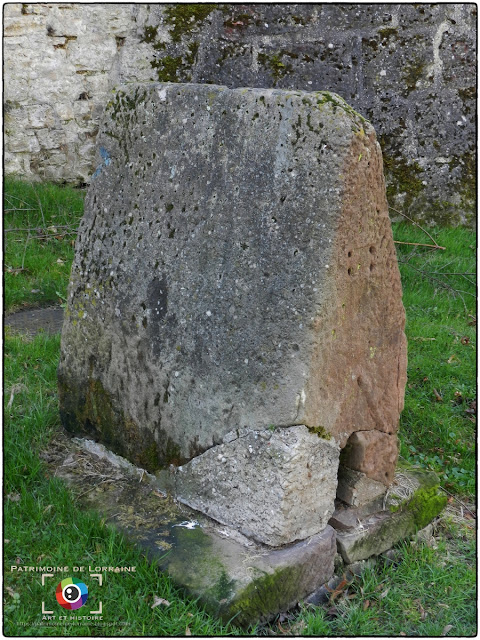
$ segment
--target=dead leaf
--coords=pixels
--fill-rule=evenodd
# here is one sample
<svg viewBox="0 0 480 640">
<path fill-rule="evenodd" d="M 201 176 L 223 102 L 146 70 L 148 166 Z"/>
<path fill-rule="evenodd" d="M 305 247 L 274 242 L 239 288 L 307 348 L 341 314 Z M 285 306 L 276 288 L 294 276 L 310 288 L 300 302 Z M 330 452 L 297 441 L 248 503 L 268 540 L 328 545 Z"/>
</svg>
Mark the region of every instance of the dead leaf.
<svg viewBox="0 0 480 640">
<path fill-rule="evenodd" d="M 37 563 L 41 563 L 41 561 L 47 556 L 44 554 L 41 555 L 36 558 Z"/>
<path fill-rule="evenodd" d="M 400 632 L 399 635 L 403 637 L 406 637 L 407 634 L 404 632 Z"/>
<path fill-rule="evenodd" d="M 190 629 L 189 626 L 187 626 L 185 632 L 185 636 L 191 636 L 192 634 Z"/>
<path fill-rule="evenodd" d="M 453 625 L 449 625 L 451 624 L 447 625 L 446 625 L 443 630 L 441 635 L 444 636 L 446 636 L 453 627 Z"/>
<path fill-rule="evenodd" d="M 363 610 L 365 611 L 370 605 L 370 601 L 368 599 L 364 601 L 363 606 Z"/>
<path fill-rule="evenodd" d="M 460 341 L 462 343 L 460 344 L 466 345 L 470 344 L 470 338 L 467 336 L 463 336 Z"/>
<path fill-rule="evenodd" d="M 435 388 L 434 390 L 433 388 L 433 392 L 435 396 L 437 402 L 443 402 L 443 398 L 442 397 Z"/>
<path fill-rule="evenodd" d="M 381 599 L 385 598 L 388 594 L 390 590 L 390 587 L 389 587 L 383 591 L 379 596 L 379 599 Z"/>
<path fill-rule="evenodd" d="M 302 620 L 292 626 L 291 629 L 294 635 L 303 635 L 303 631 L 304 631 L 306 627 L 306 623 Z"/>
<path fill-rule="evenodd" d="M 56 262 L 61 265 L 65 264 L 64 260 L 63 260 L 60 258 L 58 258 Z"/>
<path fill-rule="evenodd" d="M 290 632 L 284 629 L 280 623 L 279 621 L 277 624 L 277 626 L 282 635 L 290 635 Z"/>
<path fill-rule="evenodd" d="M 187 616 L 189 617 L 193 617 L 193 614 L 189 612 L 187 612 Z"/>
<path fill-rule="evenodd" d="M 454 354 L 452 355 L 451 355 L 447 361 L 448 364 L 451 364 L 454 360 L 458 360 L 457 356 Z"/>
<path fill-rule="evenodd" d="M 331 591 L 330 600 L 330 602 L 332 602 L 340 595 L 341 595 L 344 589 L 349 586 L 349 584 L 344 575 L 344 577 L 334 590 L 328 590 Z"/>
<path fill-rule="evenodd" d="M 10 587 L 7 586 L 5 587 L 10 596 L 15 599 L 19 599 L 20 595 L 16 592 Z"/>
<path fill-rule="evenodd" d="M 152 609 L 160 605 L 169 606 L 170 606 L 171 603 L 167 600 L 158 596 L 154 595 L 154 601 L 152 605 L 151 606 Z"/>
<path fill-rule="evenodd" d="M 474 400 L 469 404 L 469 408 L 465 410 L 465 413 L 474 414 L 476 414 L 476 400 Z"/>
<path fill-rule="evenodd" d="M 7 495 L 7 500 L 14 502 L 19 502 L 21 498 L 20 494 L 16 493 L 11 493 Z"/>
</svg>

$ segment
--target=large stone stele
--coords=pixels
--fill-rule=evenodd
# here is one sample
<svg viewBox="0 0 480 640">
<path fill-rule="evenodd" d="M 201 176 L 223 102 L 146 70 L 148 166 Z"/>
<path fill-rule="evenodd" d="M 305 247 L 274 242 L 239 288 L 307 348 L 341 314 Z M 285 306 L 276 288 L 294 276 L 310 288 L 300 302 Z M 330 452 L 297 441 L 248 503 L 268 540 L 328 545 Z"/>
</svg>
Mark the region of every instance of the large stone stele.
<svg viewBox="0 0 480 640">
<path fill-rule="evenodd" d="M 299 467 L 307 468 L 312 443 L 321 438 L 339 451 L 357 430 L 395 435 L 403 402 L 406 362 L 401 286 L 388 214 L 380 148 L 371 126 L 335 94 L 258 89 L 235 89 L 210 85 L 156 84 L 128 85 L 117 92 L 107 106 L 98 142 L 98 164 L 88 193 L 71 275 L 59 370 L 60 409 L 63 423 L 69 431 L 88 434 L 148 470 L 180 465 L 191 482 L 190 460 L 218 446 L 240 448 L 241 434 L 305 426 L 296 454 Z M 327 494 L 303 531 L 321 530 L 334 508 L 334 482 L 323 483 L 325 468 L 312 468 L 306 474 L 308 490 Z M 287 527 L 275 539 L 290 542 L 300 529 Z M 209 452 L 210 464 L 222 467 L 222 455 Z M 238 455 L 239 464 L 253 464 L 251 457 Z M 334 477 L 339 457 L 329 456 Z M 391 470 L 382 469 L 387 483 Z"/>
</svg>

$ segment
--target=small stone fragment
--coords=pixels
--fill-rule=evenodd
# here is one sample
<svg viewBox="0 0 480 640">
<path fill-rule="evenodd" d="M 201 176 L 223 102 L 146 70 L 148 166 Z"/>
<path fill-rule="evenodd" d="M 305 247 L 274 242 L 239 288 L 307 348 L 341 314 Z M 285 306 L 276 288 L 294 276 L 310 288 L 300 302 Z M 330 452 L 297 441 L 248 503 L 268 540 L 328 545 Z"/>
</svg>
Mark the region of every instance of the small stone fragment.
<svg viewBox="0 0 480 640">
<path fill-rule="evenodd" d="M 357 508 L 378 500 L 384 496 L 386 492 L 386 487 L 381 483 L 369 478 L 363 473 L 348 468 L 340 464 L 337 491 L 337 497 L 344 502 Z"/>
<path fill-rule="evenodd" d="M 390 435 L 376 430 L 355 432 L 349 439 L 346 446 L 342 451 L 342 464 L 352 469 L 362 472 L 368 477 L 389 486 L 393 480 L 398 456 L 398 441 L 396 435 Z"/>
</svg>

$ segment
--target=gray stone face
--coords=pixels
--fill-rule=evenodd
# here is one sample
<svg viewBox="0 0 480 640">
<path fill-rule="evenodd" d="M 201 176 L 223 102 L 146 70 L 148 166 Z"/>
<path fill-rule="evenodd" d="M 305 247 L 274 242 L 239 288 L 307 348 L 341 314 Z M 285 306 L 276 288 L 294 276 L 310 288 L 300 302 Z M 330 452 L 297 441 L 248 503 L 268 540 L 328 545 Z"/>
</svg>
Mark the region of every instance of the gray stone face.
<svg viewBox="0 0 480 640">
<path fill-rule="evenodd" d="M 59 370 L 61 416 L 67 430 L 89 433 L 140 465 L 152 470 L 170 464 L 179 465 L 221 443 L 226 434 L 303 424 L 333 438 L 341 448 L 354 431 L 373 429 L 394 434 L 403 402 L 406 360 L 400 282 L 385 197 L 380 150 L 372 127 L 339 98 L 331 94 L 170 84 L 149 84 L 126 87 L 109 103 L 98 143 L 97 167 L 81 225 L 71 277 Z"/>
<path fill-rule="evenodd" d="M 325 528 L 334 510 L 333 498 L 336 492 L 339 448 L 333 441 L 327 440 L 309 432 L 305 425 L 249 433 L 224 444 L 212 448 L 178 469 L 175 478 L 174 492 L 179 501 L 204 513 L 225 525 L 238 526 L 241 533 L 271 546 L 279 546 L 317 534 Z"/>
</svg>

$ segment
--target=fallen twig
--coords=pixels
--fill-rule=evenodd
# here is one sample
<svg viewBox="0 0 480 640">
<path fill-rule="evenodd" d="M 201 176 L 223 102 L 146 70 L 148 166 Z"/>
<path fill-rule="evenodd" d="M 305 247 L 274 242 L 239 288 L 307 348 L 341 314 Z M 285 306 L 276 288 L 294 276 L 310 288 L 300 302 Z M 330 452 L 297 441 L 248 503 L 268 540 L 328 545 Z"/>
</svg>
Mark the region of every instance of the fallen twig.
<svg viewBox="0 0 480 640">
<path fill-rule="evenodd" d="M 406 242 L 398 241 L 394 240 L 394 243 L 397 244 L 405 245 L 414 246 L 426 247 L 431 248 L 443 250 L 446 250 L 446 247 L 439 246 L 438 244 L 434 245 L 428 244 L 418 243 Z"/>
<path fill-rule="evenodd" d="M 395 209 L 389 205 L 389 209 L 400 215 L 404 217 L 416 226 L 430 238 L 435 244 L 433 248 L 445 250 L 445 247 L 439 246 L 435 239 L 418 223 L 404 213 Z M 417 245 L 420 246 L 432 246 L 430 245 Z M 411 243 L 401 243 L 404 244 L 409 244 Z M 412 243 L 413 245 L 417 243 Z"/>
<path fill-rule="evenodd" d="M 22 383 L 17 383 L 12 386 L 11 390 L 11 394 L 9 400 L 7 404 L 7 411 L 8 409 L 9 411 L 12 406 L 14 399 L 15 395 L 23 390 L 26 390 L 27 387 Z"/>
<path fill-rule="evenodd" d="M 467 506 L 465 503 L 464 503 L 458 498 L 453 494 L 448 491 L 443 487 L 439 488 L 454 500 L 460 504 L 466 511 L 472 515 L 472 517 L 476 518 L 476 514 L 471 511 Z"/>
<path fill-rule="evenodd" d="M 24 270 L 24 265 L 26 253 L 28 245 L 28 242 L 30 238 L 30 232 L 28 232 L 26 241 L 25 242 L 25 248 L 23 254 L 21 268 L 21 270 Z"/>
</svg>

